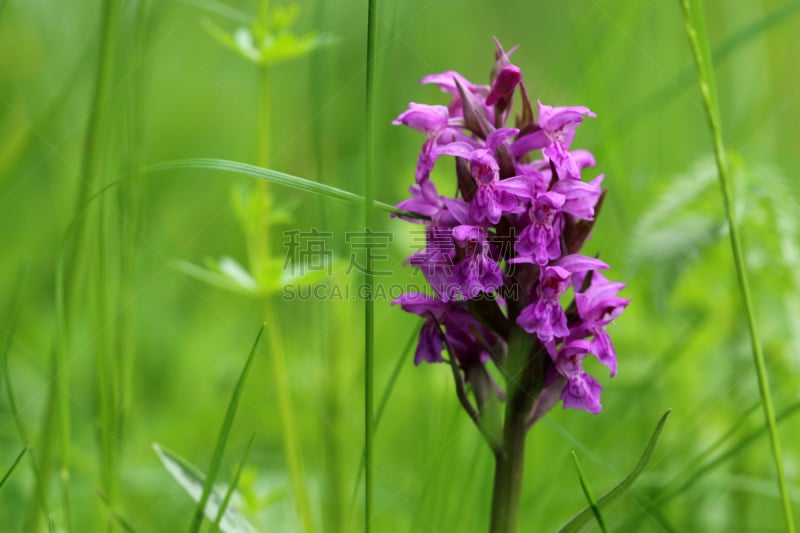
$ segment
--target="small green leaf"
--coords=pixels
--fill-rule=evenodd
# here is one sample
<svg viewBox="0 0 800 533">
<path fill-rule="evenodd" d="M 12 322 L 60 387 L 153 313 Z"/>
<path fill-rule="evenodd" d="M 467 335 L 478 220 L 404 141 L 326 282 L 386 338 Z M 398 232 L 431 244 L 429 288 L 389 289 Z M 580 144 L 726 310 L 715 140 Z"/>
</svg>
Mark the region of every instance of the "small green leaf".
<svg viewBox="0 0 800 533">
<path fill-rule="evenodd" d="M 257 294 L 257 285 L 253 286 L 248 282 L 243 282 L 229 274 L 223 272 L 216 260 L 208 260 L 212 268 L 205 268 L 184 260 L 175 259 L 171 261 L 171 266 L 182 273 L 204 282 L 210 285 L 235 292 L 251 295 Z M 253 279 L 247 273 L 243 278 Z"/>
<path fill-rule="evenodd" d="M 206 478 L 202 472 L 182 457 L 154 442 L 152 447 L 165 468 L 195 502 L 199 502 L 202 494 Z M 220 523 L 220 530 L 226 533 L 256 533 L 257 529 L 232 507 L 228 507 Z M 210 520 L 214 520 L 224 498 L 220 491 L 215 489 L 211 493 L 205 507 L 205 515 Z"/>
<path fill-rule="evenodd" d="M 598 509 L 602 505 L 607 503 L 627 490 L 642 472 L 649 461 L 651 457 L 661 433 L 667 418 L 672 410 L 668 410 L 661 417 L 641 456 L 639 460 L 631 472 L 617 485 L 600 498 L 597 502 Z M 589 520 L 593 513 L 591 506 L 587 506 L 570 520 L 570 521 L 559 530 L 561 532 L 576 531 Z"/>
</svg>

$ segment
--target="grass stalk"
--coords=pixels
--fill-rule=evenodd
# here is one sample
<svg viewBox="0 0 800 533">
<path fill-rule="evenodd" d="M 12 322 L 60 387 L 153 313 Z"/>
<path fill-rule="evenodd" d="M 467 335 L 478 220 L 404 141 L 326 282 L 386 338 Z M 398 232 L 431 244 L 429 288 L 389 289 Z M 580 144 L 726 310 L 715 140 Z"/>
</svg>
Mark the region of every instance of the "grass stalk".
<svg viewBox="0 0 800 533">
<path fill-rule="evenodd" d="M 600 529 L 603 533 L 607 533 L 608 531 L 601 513 L 588 483 L 585 477 L 576 453 L 573 449 L 572 455 L 576 468 L 581 486 L 588 504 L 591 509 Z"/>
<path fill-rule="evenodd" d="M 200 530 L 208 501 L 221 465 L 228 439 L 231 431 L 241 395 L 262 334 L 266 326 L 262 326 L 253 344 L 245 364 L 241 372 L 228 405 L 224 419 L 218 435 L 210 464 L 203 485 L 203 489 L 189 531 L 192 533 L 196 533 Z"/>
<path fill-rule="evenodd" d="M 4 486 L 15 470 L 25 454 L 29 449 L 26 445 L 17 456 L 9 468 L 0 480 L 0 490 Z"/>
<path fill-rule="evenodd" d="M 270 295 L 265 295 L 263 305 L 263 316 L 266 326 L 277 396 L 278 407 L 283 428 L 284 446 L 296 510 L 305 533 L 312 533 L 314 529 L 311 501 L 306 484 L 302 453 L 300 448 L 288 379 L 289 379 L 285 348 L 279 324 L 275 314 L 275 305 Z M 267 268 L 271 258 L 270 232 L 271 228 L 270 219 L 273 197 L 269 181 L 263 180 L 258 184 L 259 208 L 255 214 L 257 233 L 249 237 L 250 258 L 255 277 L 261 286 L 266 286 L 268 281 L 263 278 L 272 270 Z M 265 170 L 271 165 L 271 91 L 269 65 L 263 63 L 259 68 L 258 126 L 257 142 L 258 146 L 258 164 Z M 259 0 L 259 20 L 264 31 L 268 31 L 270 22 L 269 4 L 268 0 Z"/>
<path fill-rule="evenodd" d="M 723 140 L 716 86 L 704 17 L 702 0 L 680 0 L 687 32 L 695 63 L 702 100 L 712 137 L 721 193 L 729 229 L 730 240 L 737 276 L 739 288 L 745 310 L 762 406 L 766 423 L 768 427 L 772 452 L 787 528 L 790 533 L 794 533 L 795 529 L 791 505 L 783 464 L 782 453 L 764 355 L 755 317 L 755 307 L 751 294 L 745 260 L 734 209 L 732 188 L 727 157 Z"/>
<path fill-rule="evenodd" d="M 366 296 L 364 304 L 364 365 L 365 369 L 364 386 L 364 420 L 365 442 L 364 450 L 365 484 L 364 531 L 369 533 L 371 529 L 374 485 L 373 487 L 373 448 L 374 426 L 373 401 L 374 375 L 374 303 L 372 299 L 372 293 L 374 285 L 374 277 L 371 271 L 371 265 L 367 264 L 364 275 L 364 284 L 366 288 Z M 377 0 L 368 0 L 366 70 L 365 150 L 364 197 L 365 197 L 364 222 L 365 231 L 370 230 L 373 223 L 374 190 L 373 186 L 375 146 L 374 124 L 375 108 L 375 96 L 374 92 L 376 57 L 376 20 Z M 371 243 L 366 242 L 365 258 L 371 258 Z"/>
<path fill-rule="evenodd" d="M 249 457 L 255 437 L 255 433 L 253 433 L 246 446 L 245 451 L 238 465 L 233 478 L 231 481 L 218 510 L 217 515 L 211 527 L 210 532 L 215 533 L 219 530 L 221 522 L 229 505 L 233 495 L 238 485 L 239 480 Z"/>
</svg>

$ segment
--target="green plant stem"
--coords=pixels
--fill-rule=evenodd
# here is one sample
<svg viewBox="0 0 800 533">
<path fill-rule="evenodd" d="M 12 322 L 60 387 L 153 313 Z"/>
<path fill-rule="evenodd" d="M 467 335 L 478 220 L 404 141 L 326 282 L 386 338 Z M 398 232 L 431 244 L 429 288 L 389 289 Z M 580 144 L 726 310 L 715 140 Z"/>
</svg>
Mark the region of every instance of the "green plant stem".
<svg viewBox="0 0 800 533">
<path fill-rule="evenodd" d="M 295 427 L 288 382 L 289 378 L 282 337 L 271 303 L 267 301 L 264 311 L 267 334 L 273 366 L 278 403 L 283 430 L 284 444 L 295 501 L 297 511 L 303 525 L 303 531 L 307 533 L 314 531 L 310 500 L 305 481 L 303 462 Z"/>
<path fill-rule="evenodd" d="M 365 267 L 364 284 L 367 289 L 364 308 L 364 343 L 365 347 L 364 356 L 365 367 L 364 390 L 364 415 L 365 437 L 364 457 L 365 467 L 365 512 L 364 516 L 365 526 L 364 530 L 368 533 L 371 529 L 373 498 L 373 448 L 374 426 L 373 404 L 374 358 L 374 303 L 372 299 L 372 290 L 375 283 L 370 264 Z M 376 18 L 377 0 L 369 0 L 368 5 L 366 66 L 365 154 L 364 194 L 365 198 L 364 221 L 365 231 L 371 229 L 373 218 L 374 190 L 373 186 L 375 141 L 374 132 L 375 101 L 374 94 L 376 31 Z M 365 253 L 367 258 L 371 257 L 369 241 Z"/>
<path fill-rule="evenodd" d="M 794 521 L 783 464 L 782 454 L 764 356 L 755 318 L 755 309 L 750 290 L 744 255 L 734 210 L 732 189 L 728 162 L 723 140 L 713 68 L 706 34 L 702 0 L 681 0 L 687 32 L 695 61 L 703 104 L 711 131 L 722 197 L 729 229 L 729 234 L 739 287 L 745 310 L 759 389 L 765 420 L 768 427 L 772 452 L 774 460 L 787 528 L 790 533 L 795 531 Z"/>
<path fill-rule="evenodd" d="M 268 294 L 264 299 L 264 319 L 273 367 L 279 409 L 283 430 L 284 444 L 295 505 L 305 533 L 312 533 L 314 529 L 310 498 L 306 485 L 302 455 L 296 434 L 290 389 L 288 383 L 289 378 L 284 345 L 279 324 L 275 316 L 273 303 Z M 272 192 L 267 181 L 261 181 L 258 185 L 258 209 L 256 213 L 256 233 L 250 237 L 251 259 L 255 277 L 261 286 L 266 286 L 265 277 L 273 271 L 267 267 L 271 259 L 270 236 L 271 226 L 269 218 L 273 204 Z M 259 65 L 258 164 L 264 169 L 270 166 L 271 89 L 268 65 Z M 266 31 L 268 21 L 268 1 L 262 0 L 259 4 L 259 15 Z"/>
<path fill-rule="evenodd" d="M 514 533 L 518 530 L 519 510 L 524 468 L 524 455 L 528 421 L 533 404 L 543 384 L 544 368 L 545 359 L 541 347 L 531 345 L 530 336 L 515 325 L 509 340 L 508 358 L 503 370 L 506 379 L 507 401 L 501 446 L 495 453 L 495 470 L 491 511 L 490 533 Z"/>
</svg>

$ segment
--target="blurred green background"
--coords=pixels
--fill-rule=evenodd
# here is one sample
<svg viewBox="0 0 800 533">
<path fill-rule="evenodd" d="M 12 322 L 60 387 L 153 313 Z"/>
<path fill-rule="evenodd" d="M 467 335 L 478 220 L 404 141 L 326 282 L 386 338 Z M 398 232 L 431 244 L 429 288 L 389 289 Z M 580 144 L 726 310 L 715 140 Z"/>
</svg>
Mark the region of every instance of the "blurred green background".
<svg viewBox="0 0 800 533">
<path fill-rule="evenodd" d="M 261 299 L 204 283 L 175 261 L 198 264 L 226 256 L 248 265 L 248 245 L 235 205 L 255 189 L 251 178 L 205 170 L 138 173 L 144 164 L 176 159 L 210 157 L 258 163 L 259 67 L 216 40 L 210 27 L 231 32 L 257 16 L 256 1 L 115 1 L 112 38 L 102 40 L 103 3 L 98 0 L 0 0 L 0 337 L 10 345 L 0 404 L 0 470 L 5 471 L 24 446 L 18 425 L 28 434 L 54 525 L 62 531 L 66 520 L 57 473 L 61 455 L 55 353 L 68 354 L 70 430 L 70 522 L 74 531 L 103 530 L 113 521 L 98 489 L 137 531 L 175 531 L 188 525 L 196 504 L 163 467 L 150 445 L 156 441 L 206 471 L 230 396 L 263 318 Z M 512 60 L 521 67 L 531 97 L 552 105 L 588 105 L 599 117 L 582 125 L 574 146 L 592 150 L 610 191 L 586 254 L 600 253 L 633 302 L 612 329 L 621 371 L 612 381 L 598 364 L 590 368 L 604 386 L 602 414 L 554 409 L 529 435 L 521 522 L 523 531 L 554 531 L 585 504 L 570 453 L 574 449 L 597 496 L 632 470 L 661 413 L 673 409 L 649 469 L 625 495 L 603 511 L 612 531 L 781 531 L 785 528 L 758 396 L 758 392 L 706 127 L 678 2 L 385 0 L 378 2 L 376 198 L 394 204 L 407 196 L 422 136 L 389 124 L 411 101 L 445 104 L 448 97 L 417 81 L 426 74 L 455 69 L 476 83 L 488 80 L 495 34 L 506 47 L 521 45 Z M 780 425 L 790 492 L 800 509 L 800 424 L 794 414 L 800 375 L 800 225 L 797 126 L 800 121 L 800 1 L 708 1 L 706 13 L 717 70 L 724 134 L 734 164 L 736 200 L 777 411 L 791 410 Z M 363 443 L 363 303 L 359 301 L 285 301 L 273 296 L 287 366 L 282 372 L 263 339 L 246 385 L 217 481 L 228 484 L 253 432 L 256 440 L 239 483 L 237 507 L 259 531 L 303 531 L 290 478 L 277 383 L 290 390 L 292 424 L 316 531 L 362 531 L 362 497 L 353 498 Z M 376 435 L 374 531 L 486 531 L 494 460 L 458 404 L 446 365 L 414 367 L 403 347 L 419 322 L 380 298 L 376 304 L 376 394 L 380 397 L 399 357 L 405 358 Z M 363 186 L 366 1 L 301 2 L 296 29 L 335 36 L 335 43 L 270 68 L 270 167 L 358 193 Z M 357 286 L 358 277 L 344 273 L 350 250 L 344 234 L 363 230 L 358 206 L 273 187 L 269 190 L 283 214 L 270 222 L 271 254 L 283 264 L 283 231 L 317 229 L 334 233 L 327 243 L 339 259 L 328 282 Z M 32 462 L 26 457 L 0 492 L 0 530 L 44 530 Z M 420 281 L 402 262 L 415 247 L 413 227 L 376 211 L 376 230 L 393 232 L 381 284 Z M 90 193 L 122 177 L 124 181 L 94 201 L 82 226 L 83 241 L 65 240 L 86 174 L 87 150 L 92 150 Z M 69 259 L 64 320 L 55 312 L 59 252 Z M 453 187 L 450 164 L 439 164 L 434 176 L 443 192 Z M 106 91 L 94 98 L 100 54 L 106 53 Z M 93 110 L 100 110 L 94 142 L 87 134 Z M 4 389 L 12 383 L 19 416 L 15 417 Z M 112 476 L 101 458 L 113 448 Z M 12 310 L 17 286 L 21 304 Z"/>
</svg>

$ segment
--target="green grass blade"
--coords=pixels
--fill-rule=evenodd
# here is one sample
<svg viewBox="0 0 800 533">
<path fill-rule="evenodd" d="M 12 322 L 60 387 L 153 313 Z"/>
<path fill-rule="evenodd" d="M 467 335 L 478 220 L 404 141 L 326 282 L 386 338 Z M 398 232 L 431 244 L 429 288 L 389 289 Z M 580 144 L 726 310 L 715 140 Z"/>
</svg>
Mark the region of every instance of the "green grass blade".
<svg viewBox="0 0 800 533">
<path fill-rule="evenodd" d="M 639 460 L 631 472 L 617 485 L 596 501 L 598 508 L 602 505 L 606 504 L 626 491 L 633 483 L 643 471 L 650 459 L 654 450 L 667 419 L 671 411 L 669 410 L 662 415 Z M 570 520 L 570 521 L 558 531 L 563 532 L 576 531 L 589 520 L 593 513 L 592 508 L 587 506 Z"/>
<path fill-rule="evenodd" d="M 418 328 L 415 328 L 411 333 L 408 340 L 398 356 L 394 367 L 386 386 L 383 391 L 382 395 L 375 413 L 373 429 L 377 430 L 386 406 L 393 391 L 401 370 L 408 359 L 408 355 L 414 345 L 415 341 L 418 337 Z M 351 500 L 351 509 L 353 508 L 356 500 L 362 476 L 364 472 L 364 461 L 362 460 L 356 477 L 356 481 Z M 364 455 L 364 451 L 362 449 L 362 459 Z"/>
<path fill-rule="evenodd" d="M 364 451 L 365 473 L 365 512 L 364 517 L 366 533 L 371 532 L 373 489 L 373 448 L 374 426 L 373 398 L 374 358 L 374 302 L 372 298 L 372 292 L 374 285 L 374 275 L 371 271 L 371 266 L 367 265 L 364 275 L 364 283 L 368 290 L 364 308 L 365 317 L 364 328 L 365 361 L 364 406 L 365 442 Z M 365 151 L 364 197 L 364 231 L 370 230 L 373 223 L 373 209 L 375 205 L 373 178 L 374 174 L 375 138 L 374 130 L 375 114 L 375 88 L 376 44 L 376 18 L 377 0 L 368 0 L 366 63 Z M 367 258 L 371 257 L 368 243 L 365 253 Z"/>
<path fill-rule="evenodd" d="M 135 533 L 135 530 L 129 522 L 113 507 L 111 503 L 105 495 L 102 492 L 98 491 L 96 493 L 97 495 L 105 505 L 108 510 L 114 518 L 119 526 L 127 533 Z"/>
<path fill-rule="evenodd" d="M 800 9 L 800 1 L 793 1 L 788 3 L 737 31 L 711 50 L 711 56 L 715 64 L 720 64 L 729 58 L 738 50 L 748 43 L 781 23 L 786 21 Z M 680 71 L 662 86 L 621 114 L 615 123 L 613 129 L 620 132 L 633 131 L 627 124 L 646 115 L 648 110 L 664 106 L 670 100 L 681 94 L 684 88 L 694 80 L 694 65 L 689 65 Z"/>
<path fill-rule="evenodd" d="M 722 197 L 729 229 L 731 245 L 740 291 L 746 314 L 754 363 L 764 415 L 769 431 L 772 452 L 788 531 L 794 533 L 795 527 L 784 469 L 782 454 L 764 356 L 755 318 L 755 309 L 750 290 L 745 261 L 734 210 L 733 195 L 729 172 L 729 166 L 722 135 L 722 131 L 715 79 L 704 18 L 702 0 L 680 0 L 687 32 L 697 71 L 700 91 L 712 137 Z"/>
<path fill-rule="evenodd" d="M 338 200 L 365 205 L 366 197 L 325 184 L 303 178 L 241 162 L 218 159 L 199 158 L 158 163 L 146 166 L 142 171 L 146 173 L 185 169 L 194 169 L 215 170 L 249 176 L 289 188 Z M 413 217 L 422 218 L 418 215 L 400 210 L 388 204 L 372 200 L 371 204 L 376 208 L 389 213 Z"/>
<path fill-rule="evenodd" d="M 244 367 L 240 375 L 229 403 L 223 423 L 218 436 L 209 469 L 204 482 L 202 491 L 189 532 L 196 533 L 200 529 L 208 500 L 221 464 L 227 442 L 233 423 L 238 405 L 251 364 L 254 359 L 259 341 L 264 330 L 263 324 L 254 342 Z"/>
<path fill-rule="evenodd" d="M 153 442 L 153 448 L 167 472 L 174 478 L 194 501 L 199 501 L 202 495 L 206 477 L 201 471 L 179 455 Z M 257 529 L 241 515 L 233 509 L 229 507 L 223 517 L 220 528 L 224 533 L 256 533 Z M 213 489 L 205 509 L 206 517 L 210 520 L 215 519 L 223 498 L 219 491 Z"/>
<path fill-rule="evenodd" d="M 10 477 L 29 448 L 26 445 L 21 451 L 3 477 L 0 481 L 0 490 L 2 488 Z"/>
<path fill-rule="evenodd" d="M 602 532 L 607 533 L 608 531 L 599 508 L 596 503 L 587 480 L 586 480 L 577 456 L 573 449 L 572 455 L 576 468 L 581 486 L 589 506 Z"/>
<path fill-rule="evenodd" d="M 219 530 L 221 522 L 225 514 L 231 499 L 236 489 L 243 470 L 249 457 L 250 453 L 255 437 L 255 433 L 253 433 L 246 446 L 245 451 L 238 465 L 233 478 L 220 505 L 215 519 L 211 528 L 211 533 L 215 533 Z"/>
<path fill-rule="evenodd" d="M 678 487 L 657 499 L 657 502 L 667 501 L 678 495 L 683 494 L 706 474 L 712 471 L 726 461 L 734 457 L 745 448 L 754 442 L 768 430 L 768 426 L 764 426 L 752 431 L 733 444 L 728 450 L 700 465 L 695 467 L 690 470 L 687 467 L 687 472 L 691 472 L 691 476 Z M 778 414 L 777 421 L 782 422 L 790 417 L 800 410 L 800 402 L 796 402 Z M 701 456 L 706 457 L 711 452 L 702 452 Z"/>
</svg>

